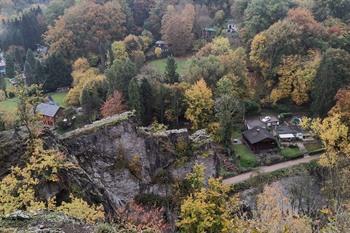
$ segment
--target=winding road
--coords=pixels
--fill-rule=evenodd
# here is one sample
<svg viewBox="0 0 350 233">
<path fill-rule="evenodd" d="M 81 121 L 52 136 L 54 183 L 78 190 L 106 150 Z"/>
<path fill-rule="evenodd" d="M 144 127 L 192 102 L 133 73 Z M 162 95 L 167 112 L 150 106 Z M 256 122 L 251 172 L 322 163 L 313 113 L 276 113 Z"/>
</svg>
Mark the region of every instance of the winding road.
<svg viewBox="0 0 350 233">
<path fill-rule="evenodd" d="M 312 156 L 306 156 L 300 159 L 284 162 L 269 166 L 265 166 L 257 168 L 257 170 L 241 174 L 241 175 L 236 176 L 229 178 L 223 180 L 223 183 L 227 185 L 232 185 L 240 183 L 245 181 L 260 174 L 265 173 L 270 173 L 279 170 L 292 167 L 297 165 L 304 164 L 308 163 L 312 161 L 320 159 L 320 155 L 314 155 Z"/>
</svg>

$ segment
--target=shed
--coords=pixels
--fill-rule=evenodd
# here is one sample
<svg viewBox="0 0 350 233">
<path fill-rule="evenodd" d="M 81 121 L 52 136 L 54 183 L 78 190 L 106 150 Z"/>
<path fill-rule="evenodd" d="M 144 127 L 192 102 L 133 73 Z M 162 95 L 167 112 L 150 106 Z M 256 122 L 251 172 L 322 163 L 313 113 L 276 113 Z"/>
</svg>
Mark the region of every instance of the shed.
<svg viewBox="0 0 350 233">
<path fill-rule="evenodd" d="M 62 109 L 61 107 L 52 101 L 47 102 L 49 103 L 42 103 L 37 106 L 36 110 L 43 118 L 42 120 L 44 124 L 50 126 L 54 126 L 56 122 L 57 118 L 59 114 Z"/>
<path fill-rule="evenodd" d="M 155 42 L 156 46 L 157 47 L 164 49 L 162 48 L 168 48 L 168 46 L 169 46 L 167 42 L 159 40 L 160 41 L 157 41 Z"/>
<path fill-rule="evenodd" d="M 244 140 L 250 148 L 251 150 L 258 153 L 264 150 L 268 150 L 277 148 L 277 144 L 276 140 L 272 134 L 266 129 L 261 127 L 253 127 L 255 128 L 243 132 L 243 138 Z"/>
</svg>

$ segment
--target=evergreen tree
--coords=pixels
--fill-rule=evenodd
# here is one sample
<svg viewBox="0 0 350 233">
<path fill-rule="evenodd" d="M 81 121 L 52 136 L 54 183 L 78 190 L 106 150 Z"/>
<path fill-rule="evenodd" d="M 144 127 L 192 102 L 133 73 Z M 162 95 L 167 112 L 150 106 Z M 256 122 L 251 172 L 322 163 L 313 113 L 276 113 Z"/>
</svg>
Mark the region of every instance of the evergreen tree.
<svg viewBox="0 0 350 233">
<path fill-rule="evenodd" d="M 123 96 L 127 97 L 128 95 L 128 91 L 129 83 L 132 78 L 136 76 L 137 72 L 137 70 L 135 64 L 128 59 L 124 61 L 124 60 L 115 59 L 111 67 L 106 71 L 106 76 L 109 83 L 109 94 L 111 94 L 116 90 L 121 91 L 123 95 Z"/>
<path fill-rule="evenodd" d="M 177 66 L 175 59 L 173 56 L 169 56 L 167 59 L 167 61 L 165 73 L 166 82 L 173 84 L 174 83 L 179 81 L 179 74 L 176 72 Z"/>
<path fill-rule="evenodd" d="M 322 59 L 314 81 L 314 87 L 312 91 L 312 112 L 316 115 L 325 116 L 327 113 L 335 103 L 335 99 L 334 98 L 337 92 L 340 88 L 345 86 L 350 83 L 350 54 L 343 50 L 339 49 L 328 49 L 324 55 Z"/>
<path fill-rule="evenodd" d="M 36 74 L 36 68 L 38 67 L 36 59 L 32 50 L 28 48 L 27 52 L 24 66 L 25 84 L 29 86 L 33 84 L 37 84 L 38 82 Z"/>
<path fill-rule="evenodd" d="M 136 111 L 136 115 L 138 120 L 141 120 L 143 115 L 144 115 L 144 112 L 141 100 L 141 93 L 137 78 L 133 78 L 130 82 L 129 84 L 128 91 L 128 95 L 129 99 L 128 104 L 129 102 L 129 108 Z"/>
<path fill-rule="evenodd" d="M 141 101 L 143 106 L 144 112 L 142 117 L 142 121 L 144 125 L 148 125 L 151 123 L 153 114 L 154 97 L 152 93 L 153 92 L 152 88 L 150 84 L 146 78 L 143 78 L 141 84 L 141 96 L 142 101 Z"/>
<path fill-rule="evenodd" d="M 107 85 L 105 81 L 106 80 L 93 80 L 91 81 L 85 85 L 81 93 L 80 99 L 80 103 L 82 107 L 84 112 L 88 117 L 91 121 L 93 121 L 97 119 L 100 111 L 100 109 L 106 98 L 107 92 Z"/>
<path fill-rule="evenodd" d="M 57 88 L 64 87 L 68 87 L 70 86 L 72 82 L 71 71 L 71 66 L 65 62 L 65 61 L 62 55 L 58 54 L 54 54 L 49 56 L 45 62 L 45 79 L 43 82 L 43 87 L 44 91 L 49 92 L 55 91 Z"/>
<path fill-rule="evenodd" d="M 0 90 L 5 91 L 6 91 L 6 82 L 4 78 L 5 77 L 0 76 Z"/>
<path fill-rule="evenodd" d="M 243 110 L 242 105 L 237 97 L 236 97 L 232 95 L 225 94 L 221 96 L 215 101 L 215 106 L 216 116 L 219 121 L 220 125 L 220 135 L 221 139 L 225 145 L 226 146 L 228 147 L 231 143 L 231 139 L 234 128 L 237 123 L 241 123 L 240 120 L 243 119 L 242 114 L 243 114 Z"/>
<path fill-rule="evenodd" d="M 14 57 L 8 54 L 5 55 L 6 67 L 6 74 L 7 78 L 10 78 L 11 79 L 15 77 L 15 68 Z"/>
</svg>

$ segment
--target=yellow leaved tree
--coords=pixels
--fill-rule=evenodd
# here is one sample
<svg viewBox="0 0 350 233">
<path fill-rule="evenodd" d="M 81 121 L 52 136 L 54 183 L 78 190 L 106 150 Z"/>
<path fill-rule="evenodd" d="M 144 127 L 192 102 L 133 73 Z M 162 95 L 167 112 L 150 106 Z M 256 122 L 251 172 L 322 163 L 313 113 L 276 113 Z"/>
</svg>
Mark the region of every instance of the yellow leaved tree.
<svg viewBox="0 0 350 233">
<path fill-rule="evenodd" d="M 105 76 L 99 73 L 98 69 L 90 67 L 90 66 L 87 59 L 85 58 L 79 58 L 74 62 L 73 67 L 72 78 L 73 76 L 73 87 L 69 92 L 65 100 L 66 101 L 68 105 L 75 106 L 79 106 L 80 104 L 80 97 L 83 90 L 86 85 L 95 80 L 96 81 L 103 81 L 105 78 Z"/>
<path fill-rule="evenodd" d="M 299 55 L 293 55 L 282 58 L 282 64 L 278 68 L 278 72 L 279 78 L 277 86 L 273 89 L 270 96 L 271 100 L 275 103 L 281 99 L 291 97 L 292 101 L 297 105 L 301 105 L 308 102 L 310 98 L 309 95 L 312 87 L 312 83 L 316 75 L 317 70 L 320 63 L 320 59 L 321 57 L 319 52 L 314 50 L 310 50 L 307 56 L 303 57 Z"/>
<path fill-rule="evenodd" d="M 189 232 L 193 233 L 214 232 L 228 233 L 237 228 L 236 225 L 239 219 L 231 215 L 239 209 L 239 203 L 237 197 L 229 197 L 229 187 L 222 184 L 222 180 L 212 178 L 208 180 L 208 188 L 202 188 L 186 198 L 181 204 L 180 219 L 177 223 L 177 225 L 180 231 L 185 233 Z"/>
<path fill-rule="evenodd" d="M 343 159 L 349 157 L 350 153 L 350 143 L 348 133 L 349 135 L 349 129 L 347 125 L 342 122 L 341 116 L 339 113 L 335 113 L 322 120 L 320 119 L 303 119 L 302 124 L 303 127 L 312 130 L 322 141 L 325 147 L 325 153 L 321 156 L 320 165 L 327 167 L 334 167 Z"/>
<path fill-rule="evenodd" d="M 63 168 L 68 168 L 73 165 L 66 162 L 64 155 L 56 150 L 51 150 L 45 149 L 42 140 L 36 138 L 28 147 L 28 151 L 26 155 L 28 160 L 24 167 L 15 166 L 11 170 L 10 174 L 4 177 L 0 182 L 0 215 L 5 215 L 13 212 L 17 210 L 22 210 L 30 212 L 36 212 L 42 210 L 62 211 L 68 215 L 91 222 L 104 219 L 104 215 L 102 206 L 91 206 L 81 199 L 72 196 L 70 203 L 63 202 L 61 206 L 57 207 L 56 202 L 54 197 L 46 199 L 38 196 L 38 190 L 40 186 L 49 183 L 55 183 L 59 182 L 59 170 Z"/>
<path fill-rule="evenodd" d="M 188 105 L 185 115 L 186 119 L 191 121 L 194 129 L 198 129 L 206 126 L 212 113 L 214 102 L 212 98 L 212 93 L 211 89 L 207 87 L 206 83 L 202 78 L 189 88 L 185 93 L 185 98 Z"/>
</svg>

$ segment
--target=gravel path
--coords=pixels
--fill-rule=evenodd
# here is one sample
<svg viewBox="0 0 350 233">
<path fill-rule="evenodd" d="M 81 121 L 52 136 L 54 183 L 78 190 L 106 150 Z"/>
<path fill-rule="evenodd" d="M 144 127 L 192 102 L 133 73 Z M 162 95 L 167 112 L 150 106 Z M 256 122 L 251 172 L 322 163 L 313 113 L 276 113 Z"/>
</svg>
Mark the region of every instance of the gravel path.
<svg viewBox="0 0 350 233">
<path fill-rule="evenodd" d="M 320 159 L 320 155 L 315 155 L 313 156 L 307 156 L 303 158 L 295 160 L 285 162 L 269 166 L 265 166 L 257 168 L 257 171 L 255 171 L 244 173 L 240 175 L 225 179 L 223 181 L 224 184 L 229 185 L 237 184 L 245 181 L 262 173 L 270 173 L 279 170 L 292 167 L 298 165 L 308 163 L 312 161 Z"/>
</svg>

